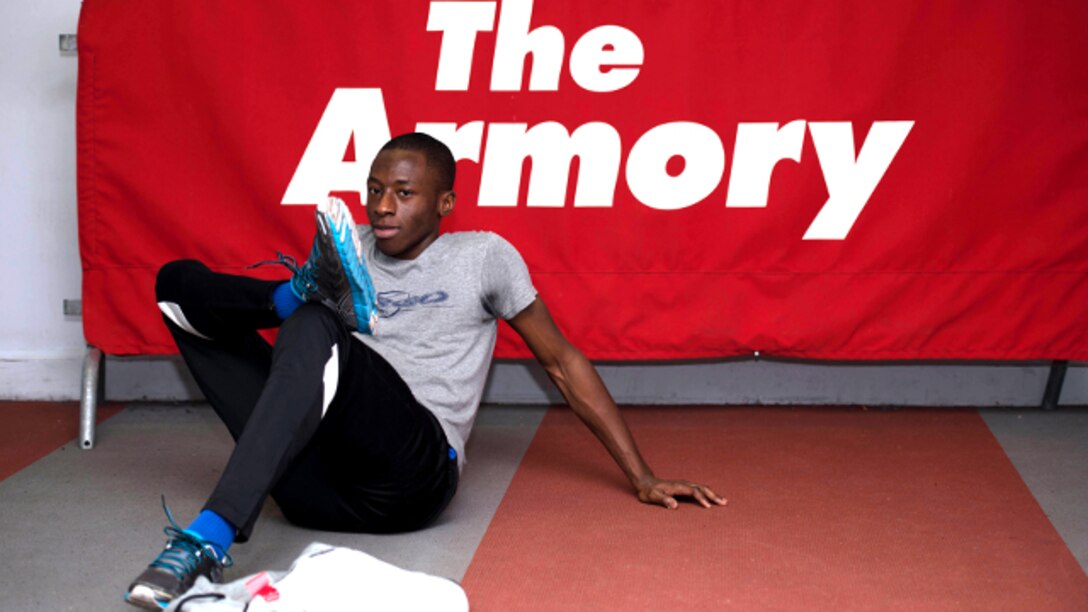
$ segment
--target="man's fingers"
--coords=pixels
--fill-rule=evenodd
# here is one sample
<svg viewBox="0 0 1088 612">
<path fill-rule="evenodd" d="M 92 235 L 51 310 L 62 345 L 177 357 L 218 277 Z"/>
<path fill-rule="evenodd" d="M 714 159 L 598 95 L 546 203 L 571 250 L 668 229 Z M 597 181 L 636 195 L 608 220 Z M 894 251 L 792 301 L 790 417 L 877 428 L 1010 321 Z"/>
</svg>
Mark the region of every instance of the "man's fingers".
<svg viewBox="0 0 1088 612">
<path fill-rule="evenodd" d="M 694 485 L 690 487 L 692 491 L 691 496 L 701 505 L 705 508 L 709 508 L 711 505 L 707 498 L 707 497 L 701 489 L 699 485 Z"/>
<path fill-rule="evenodd" d="M 679 505 L 676 499 L 667 493 L 656 488 L 654 492 L 657 499 L 655 501 L 660 504 L 669 509 L 676 509 Z"/>
<path fill-rule="evenodd" d="M 718 505 L 727 505 L 727 500 L 721 497 L 717 494 L 710 488 L 704 485 L 700 485 L 699 487 L 706 497 L 714 503 Z"/>
<path fill-rule="evenodd" d="M 696 483 L 689 483 L 684 486 L 685 490 L 682 492 L 688 495 L 705 508 L 709 508 L 713 505 L 726 505 L 726 500 L 717 495 L 710 487 Z"/>
</svg>

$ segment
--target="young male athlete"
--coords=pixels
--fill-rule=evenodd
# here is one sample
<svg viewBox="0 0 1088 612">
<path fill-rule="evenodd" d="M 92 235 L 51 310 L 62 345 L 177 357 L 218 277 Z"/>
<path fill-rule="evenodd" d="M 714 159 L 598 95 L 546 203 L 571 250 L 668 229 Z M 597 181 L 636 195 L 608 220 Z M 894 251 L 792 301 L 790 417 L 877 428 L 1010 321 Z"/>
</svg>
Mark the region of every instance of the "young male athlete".
<svg viewBox="0 0 1088 612">
<path fill-rule="evenodd" d="M 317 207 L 318 232 L 308 261 L 301 267 L 281 255 L 294 274 L 286 283 L 215 273 L 195 260 L 172 261 L 160 270 L 155 290 L 164 319 L 196 381 L 236 441 L 236 447 L 202 513 L 183 531 L 170 516 L 167 547 L 129 587 L 127 601 L 156 610 L 190 587 L 200 574 L 217 581 L 231 561 L 227 551 L 234 541 L 247 541 L 266 496 L 270 493 L 290 522 L 323 530 L 388 533 L 424 528 L 440 514 L 456 492 L 467 439 L 480 401 L 501 317 L 521 336 L 575 412 L 603 444 L 626 475 L 640 500 L 676 509 L 678 497 L 690 497 L 706 508 L 726 502 L 705 484 L 657 479 L 640 453 L 616 405 L 590 362 L 561 334 L 535 290 L 523 260 L 513 246 L 492 232 L 439 233 L 441 219 L 453 211 L 455 163 L 449 148 L 430 136 L 416 133 L 395 137 L 380 150 L 371 167 L 366 206 L 369 226 L 355 226 L 344 202 L 334 199 Z M 280 327 L 274 347 L 263 340 L 257 329 Z"/>
</svg>

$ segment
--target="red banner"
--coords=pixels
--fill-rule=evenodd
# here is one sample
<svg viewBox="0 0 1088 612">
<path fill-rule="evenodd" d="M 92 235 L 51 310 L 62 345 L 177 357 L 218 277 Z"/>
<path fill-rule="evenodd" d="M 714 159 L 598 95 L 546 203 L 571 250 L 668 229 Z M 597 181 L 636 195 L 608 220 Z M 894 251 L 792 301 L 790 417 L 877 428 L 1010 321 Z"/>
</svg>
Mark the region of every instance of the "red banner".
<svg viewBox="0 0 1088 612">
<path fill-rule="evenodd" d="M 458 158 L 458 206 L 444 230 L 491 229 L 506 237 L 524 254 L 541 295 L 567 334 L 592 358 L 671 359 L 763 354 L 828 359 L 1088 359 L 1088 36 L 1088 3 L 1003 1 L 930 3 L 598 0 L 427 2 L 317 2 L 84 0 L 79 31 L 78 179 L 86 338 L 111 354 L 173 352 L 154 302 L 154 273 L 167 260 L 190 256 L 232 273 L 279 250 L 305 257 L 313 231 L 312 204 L 331 192 L 345 196 L 363 220 L 359 198 L 374 151 L 392 134 L 426 130 L 448 143 Z M 506 328 L 497 349 L 503 357 L 527 354 Z"/>
</svg>

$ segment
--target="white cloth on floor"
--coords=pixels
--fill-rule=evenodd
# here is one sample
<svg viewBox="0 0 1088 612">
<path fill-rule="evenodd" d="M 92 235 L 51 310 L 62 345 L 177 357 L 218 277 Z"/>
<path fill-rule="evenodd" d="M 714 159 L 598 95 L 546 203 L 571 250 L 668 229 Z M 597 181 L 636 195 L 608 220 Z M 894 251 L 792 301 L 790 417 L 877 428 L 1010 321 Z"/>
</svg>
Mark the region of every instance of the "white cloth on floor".
<svg viewBox="0 0 1088 612">
<path fill-rule="evenodd" d="M 189 591 L 171 603 L 167 612 L 222 612 L 244 610 L 248 612 L 339 612 L 349 610 L 466 612 L 469 608 L 467 596 L 459 584 L 449 579 L 403 569 L 356 550 L 312 542 L 286 571 L 263 571 L 228 583 L 216 584 L 201 576 Z"/>
</svg>

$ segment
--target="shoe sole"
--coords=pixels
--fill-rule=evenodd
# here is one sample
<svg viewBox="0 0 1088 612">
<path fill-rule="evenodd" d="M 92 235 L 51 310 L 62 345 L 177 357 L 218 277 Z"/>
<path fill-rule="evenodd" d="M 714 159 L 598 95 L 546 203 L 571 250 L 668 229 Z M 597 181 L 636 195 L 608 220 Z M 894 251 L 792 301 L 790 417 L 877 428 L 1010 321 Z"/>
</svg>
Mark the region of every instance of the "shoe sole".
<svg viewBox="0 0 1088 612">
<path fill-rule="evenodd" d="M 126 594 L 124 598 L 126 602 L 135 606 L 148 610 L 160 611 L 168 607 L 169 602 L 161 603 L 153 589 L 145 585 L 136 585 Z"/>
<path fill-rule="evenodd" d="M 317 210 L 318 221 L 323 233 L 331 239 L 342 269 L 348 281 L 357 328 L 362 333 L 373 334 L 378 322 L 378 312 L 376 306 L 376 294 L 365 261 L 362 245 L 358 237 L 355 224 L 349 209 L 343 200 L 333 197 L 319 204 Z"/>
</svg>

